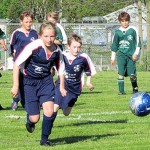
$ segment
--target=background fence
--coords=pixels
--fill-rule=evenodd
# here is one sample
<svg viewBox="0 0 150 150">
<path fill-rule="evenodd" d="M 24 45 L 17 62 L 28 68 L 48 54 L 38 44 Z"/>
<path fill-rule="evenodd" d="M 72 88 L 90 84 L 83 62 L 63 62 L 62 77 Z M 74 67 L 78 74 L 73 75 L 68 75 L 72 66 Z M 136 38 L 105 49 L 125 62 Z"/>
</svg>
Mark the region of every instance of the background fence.
<svg viewBox="0 0 150 150">
<path fill-rule="evenodd" d="M 95 66 L 97 71 L 110 70 L 115 70 L 118 68 L 115 66 L 111 66 L 110 64 L 110 60 L 111 52 L 110 48 L 112 40 L 112 37 L 115 31 L 119 26 L 119 24 L 73 24 L 65 23 L 67 24 L 63 24 L 63 26 L 67 34 L 68 35 L 73 32 L 79 34 L 82 38 L 83 42 L 82 51 L 86 52 L 91 58 L 94 63 Z M 0 26 L 6 34 L 7 36 L 6 42 L 8 47 L 9 47 L 9 44 L 12 32 L 16 29 L 19 28 L 20 24 L 16 23 L 10 23 L 1 25 Z M 0 49 L 0 69 L 8 69 L 8 64 L 7 60 L 9 56 L 8 57 L 8 53 L 3 51 L 4 50 Z M 144 24 L 142 25 L 143 29 L 143 41 L 142 39 L 143 46 L 142 51 L 146 51 L 146 24 Z M 137 63 L 139 69 L 145 69 L 145 65 Z M 40 24 L 33 24 L 33 28 L 37 30 L 38 31 Z M 134 25 L 138 30 L 138 24 Z"/>
</svg>

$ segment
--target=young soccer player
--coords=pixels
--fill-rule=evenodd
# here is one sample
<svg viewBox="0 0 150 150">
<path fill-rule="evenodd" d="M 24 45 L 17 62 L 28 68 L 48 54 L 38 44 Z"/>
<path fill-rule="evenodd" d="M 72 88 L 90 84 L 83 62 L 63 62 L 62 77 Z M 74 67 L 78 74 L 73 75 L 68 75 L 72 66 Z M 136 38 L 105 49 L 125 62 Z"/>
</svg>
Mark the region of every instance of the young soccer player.
<svg viewBox="0 0 150 150">
<path fill-rule="evenodd" d="M 56 31 L 55 26 L 51 23 L 45 24 L 47 23 L 43 23 L 40 28 L 39 33 L 40 39 L 38 39 L 30 43 L 24 48 L 20 54 L 16 59 L 14 64 L 13 75 L 13 86 L 11 91 L 12 97 L 16 97 L 18 92 L 19 86 L 19 65 L 20 67 L 24 77 L 23 76 L 23 81 L 25 101 L 25 109 L 27 113 L 27 118 L 26 127 L 28 131 L 28 132 L 32 133 L 34 131 L 35 125 L 39 120 L 40 118 L 40 108 L 42 104 L 43 112 L 42 131 L 40 143 L 41 145 L 48 146 L 50 145 L 50 141 L 48 139 L 49 135 L 51 131 L 51 126 L 53 125 L 53 121 L 55 114 L 53 114 L 54 110 L 54 101 L 55 91 L 54 93 L 55 87 L 53 81 L 53 76 L 52 76 L 50 71 L 52 66 L 55 64 L 56 68 L 58 69 L 58 73 L 60 77 L 60 91 L 63 97 L 64 96 L 66 95 L 66 91 L 64 88 L 64 82 L 63 78 L 64 70 L 64 63 L 62 55 L 61 50 L 54 42 L 56 35 Z M 24 67 L 20 64 L 24 64 L 25 63 Z"/>
<path fill-rule="evenodd" d="M 111 49 L 112 51 L 111 60 L 111 64 L 114 66 L 116 53 L 117 53 L 118 56 L 117 57 L 118 73 L 119 75 L 118 79 L 119 95 L 123 95 L 127 93 L 124 92 L 124 77 L 129 76 L 130 78 L 133 90 L 133 93 L 138 92 L 137 78 L 136 71 L 136 60 L 138 59 L 140 51 L 141 45 L 137 30 L 133 27 L 129 25 L 130 21 L 130 15 L 126 12 L 121 12 L 118 17 L 118 19 L 121 25 L 119 29 L 118 30 L 117 29 L 113 38 Z"/>
<path fill-rule="evenodd" d="M 87 54 L 80 52 L 82 44 L 82 41 L 80 37 L 76 34 L 71 34 L 69 38 L 68 39 L 68 50 L 64 51 L 63 54 L 64 61 L 65 65 L 65 73 L 64 77 L 65 83 L 65 88 L 67 91 L 67 92 L 66 96 L 62 96 L 61 92 L 60 91 L 60 81 L 59 77 L 56 83 L 55 92 L 54 113 L 56 118 L 57 112 L 59 109 L 60 107 L 62 110 L 64 115 L 67 116 L 69 115 L 73 107 L 77 100 L 79 95 L 81 94 L 82 88 L 82 84 L 81 80 L 83 72 L 87 75 L 87 79 L 86 84 L 89 90 L 91 91 L 95 88 L 94 87 L 91 83 L 91 79 L 92 77 L 96 72 L 95 68 L 90 58 Z"/>
<path fill-rule="evenodd" d="M 6 39 L 6 35 L 5 34 L 1 29 L 0 27 L 0 43 L 4 51 L 7 51 L 7 47 L 4 39 Z M 0 110 L 3 110 L 4 109 L 0 103 Z M 0 77 L 2 77 L 2 74 L 0 72 Z"/>
<path fill-rule="evenodd" d="M 38 36 L 37 32 L 33 29 L 31 28 L 33 23 L 33 15 L 32 13 L 28 11 L 24 11 L 20 16 L 20 26 L 21 24 L 20 28 L 16 29 L 12 34 L 11 38 L 9 51 L 11 52 L 9 52 L 14 57 L 14 61 L 17 58 L 23 48 L 28 44 L 38 38 Z M 11 106 L 12 110 L 16 110 L 17 108 L 18 103 L 21 99 L 21 102 L 24 108 L 23 96 L 22 98 L 20 94 L 18 94 L 20 95 L 15 98 L 13 98 L 13 101 Z M 21 87 L 22 89 L 21 82 L 22 78 L 22 74 L 20 72 L 20 90 L 22 90 Z"/>
<path fill-rule="evenodd" d="M 56 39 L 55 39 L 54 43 L 60 46 L 61 50 L 63 50 L 63 35 L 58 24 L 59 17 L 58 13 L 54 12 L 49 12 L 47 15 L 47 21 L 49 21 L 53 23 L 56 27 L 57 33 Z"/>
</svg>

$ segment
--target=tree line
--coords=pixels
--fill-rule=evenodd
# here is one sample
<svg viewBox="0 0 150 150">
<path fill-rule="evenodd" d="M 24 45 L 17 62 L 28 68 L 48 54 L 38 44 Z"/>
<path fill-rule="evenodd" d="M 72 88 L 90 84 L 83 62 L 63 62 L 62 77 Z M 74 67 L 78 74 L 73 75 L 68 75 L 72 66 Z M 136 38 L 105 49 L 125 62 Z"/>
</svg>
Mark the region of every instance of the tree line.
<svg viewBox="0 0 150 150">
<path fill-rule="evenodd" d="M 106 15 L 117 10 L 133 3 L 133 0 L 126 0 L 128 1 L 120 0 L 71 0 L 24 0 L 0 0 L 0 18 L 3 19 L 9 18 L 8 19 L 12 20 L 12 22 L 19 22 L 19 17 L 22 11 L 28 10 L 31 11 L 34 15 L 35 22 L 41 22 L 46 19 L 46 14 L 50 11 L 55 11 L 59 12 L 60 16 L 60 18 L 64 18 L 70 23 L 78 23 L 82 22 L 82 18 L 84 17 L 101 16 Z"/>
</svg>

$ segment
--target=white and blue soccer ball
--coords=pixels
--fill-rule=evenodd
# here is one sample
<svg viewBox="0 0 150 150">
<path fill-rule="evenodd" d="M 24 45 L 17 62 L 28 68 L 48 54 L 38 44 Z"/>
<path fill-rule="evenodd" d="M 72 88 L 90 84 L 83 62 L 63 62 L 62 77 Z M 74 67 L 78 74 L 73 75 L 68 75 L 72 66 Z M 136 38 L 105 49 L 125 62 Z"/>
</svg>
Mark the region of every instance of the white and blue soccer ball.
<svg viewBox="0 0 150 150">
<path fill-rule="evenodd" d="M 148 93 L 144 92 L 138 92 L 134 94 L 133 94 L 131 98 L 130 97 L 129 106 L 130 108 L 132 113 L 137 116 L 145 116 L 149 114 L 150 112 L 150 95 Z"/>
</svg>

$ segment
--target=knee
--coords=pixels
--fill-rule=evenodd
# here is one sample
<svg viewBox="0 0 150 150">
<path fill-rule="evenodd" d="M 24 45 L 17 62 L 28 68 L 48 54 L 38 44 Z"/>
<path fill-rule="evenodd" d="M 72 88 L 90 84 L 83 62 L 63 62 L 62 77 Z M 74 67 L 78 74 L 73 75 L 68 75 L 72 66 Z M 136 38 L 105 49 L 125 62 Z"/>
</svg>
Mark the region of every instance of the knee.
<svg viewBox="0 0 150 150">
<path fill-rule="evenodd" d="M 59 105 L 55 104 L 54 105 L 54 112 L 57 112 L 59 109 L 60 108 Z"/>
<path fill-rule="evenodd" d="M 29 118 L 32 123 L 37 123 L 40 119 L 40 115 L 30 115 Z"/>
<path fill-rule="evenodd" d="M 135 81 L 137 79 L 135 75 L 130 75 L 130 79 L 131 81 Z"/>
</svg>

